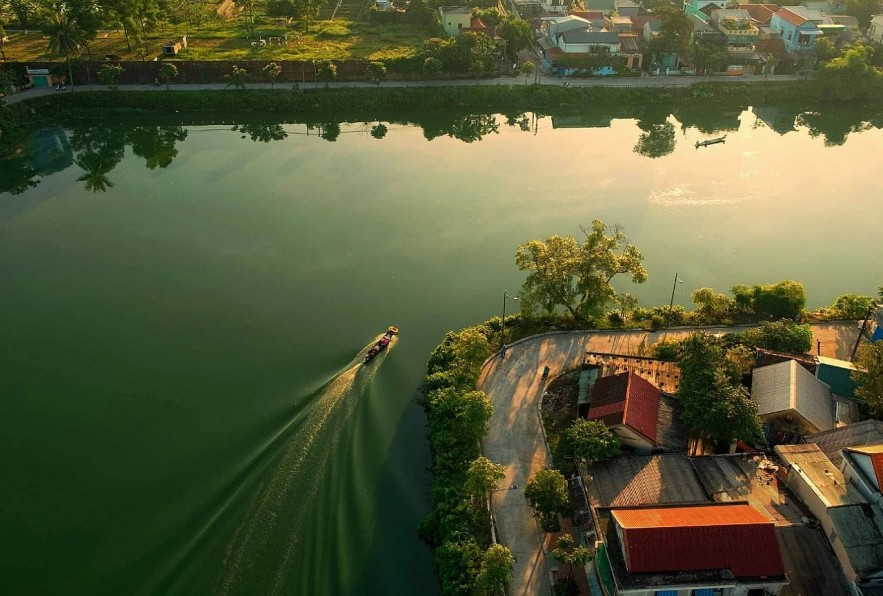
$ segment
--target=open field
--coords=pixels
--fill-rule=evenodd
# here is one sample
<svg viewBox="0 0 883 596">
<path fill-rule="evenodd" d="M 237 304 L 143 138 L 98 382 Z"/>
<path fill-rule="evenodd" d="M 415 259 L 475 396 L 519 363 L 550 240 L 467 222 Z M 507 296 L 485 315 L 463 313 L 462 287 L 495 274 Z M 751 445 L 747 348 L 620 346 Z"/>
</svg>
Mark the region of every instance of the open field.
<svg viewBox="0 0 883 596">
<path fill-rule="evenodd" d="M 315 23 L 306 34 L 291 26 L 258 23 L 255 28 L 256 37 L 246 39 L 244 27 L 236 21 L 217 19 L 188 34 L 188 47 L 180 52 L 177 57 L 186 60 L 340 60 L 351 59 L 386 60 L 411 56 L 419 51 L 428 35 L 416 27 L 406 24 L 379 24 L 344 20 L 322 21 Z M 7 60 L 20 62 L 57 60 L 61 58 L 48 52 L 46 36 L 39 32 L 9 32 L 9 41 L 4 47 Z M 93 58 L 100 59 L 107 55 L 118 55 L 122 61 L 133 61 L 145 59 L 138 47 L 133 44 L 130 52 L 122 31 L 109 30 L 100 32 L 88 48 Z M 157 31 L 147 39 L 148 61 L 160 56 L 162 44 L 185 33 L 187 29 L 183 26 L 167 26 L 165 32 Z M 280 38 L 279 42 L 263 46 L 250 44 L 269 37 Z"/>
</svg>

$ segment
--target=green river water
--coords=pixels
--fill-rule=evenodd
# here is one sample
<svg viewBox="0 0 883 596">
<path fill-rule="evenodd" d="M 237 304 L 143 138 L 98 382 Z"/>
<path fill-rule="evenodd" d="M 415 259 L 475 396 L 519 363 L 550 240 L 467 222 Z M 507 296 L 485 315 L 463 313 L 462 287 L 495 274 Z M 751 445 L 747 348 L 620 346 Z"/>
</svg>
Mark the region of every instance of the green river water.
<svg viewBox="0 0 883 596">
<path fill-rule="evenodd" d="M 781 108 L 727 110 L 692 108 L 689 113 L 599 112 L 558 116 L 417 115 L 383 123 L 320 123 L 225 119 L 87 124 L 41 130 L 20 155 L 0 162 L 0 539 L 3 549 L 0 594 L 436 594 L 432 554 L 416 537 L 416 524 L 429 508 L 429 456 L 422 413 L 414 401 L 428 353 L 446 332 L 500 313 L 503 289 L 516 292 L 523 276 L 513 267 L 515 245 L 532 238 L 574 233 L 594 218 L 621 225 L 645 255 L 650 281 L 632 290 L 646 304 L 667 303 L 676 270 L 685 281 L 675 300 L 686 304 L 692 288 L 797 279 L 805 283 L 813 307 L 846 292 L 873 293 L 883 280 L 880 244 L 883 175 L 881 118 L 843 110 L 803 112 Z M 393 322 L 403 330 L 392 348 L 366 368 L 357 356 Z M 725 135 L 726 143 L 697 149 L 695 141 Z"/>
</svg>

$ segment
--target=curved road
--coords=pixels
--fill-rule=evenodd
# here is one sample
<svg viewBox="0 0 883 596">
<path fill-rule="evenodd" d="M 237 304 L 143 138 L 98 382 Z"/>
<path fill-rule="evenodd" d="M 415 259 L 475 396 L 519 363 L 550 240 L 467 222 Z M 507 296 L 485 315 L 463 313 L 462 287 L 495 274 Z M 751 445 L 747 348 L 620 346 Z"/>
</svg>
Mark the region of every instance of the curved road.
<svg viewBox="0 0 883 596">
<path fill-rule="evenodd" d="M 506 476 L 492 497 L 499 542 L 509 547 L 516 558 L 509 593 L 513 595 L 552 595 L 548 572 L 542 549 L 542 532 L 523 494 L 523 486 L 534 473 L 552 463 L 546 447 L 538 408 L 546 383 L 541 377 L 544 366 L 549 365 L 552 375 L 580 366 L 586 351 L 628 354 L 636 354 L 641 346 L 650 346 L 663 339 L 680 339 L 701 328 L 686 328 L 657 331 L 583 332 L 555 333 L 528 338 L 509 347 L 503 360 L 498 353 L 486 362 L 478 381 L 478 388 L 486 392 L 495 406 L 488 434 L 482 445 L 483 455 L 506 467 Z M 848 360 L 858 333 L 858 325 L 854 323 L 822 323 L 813 325 L 814 343 L 821 341 L 821 355 Z M 748 327 L 710 327 L 705 329 L 713 333 L 741 331 Z"/>
</svg>

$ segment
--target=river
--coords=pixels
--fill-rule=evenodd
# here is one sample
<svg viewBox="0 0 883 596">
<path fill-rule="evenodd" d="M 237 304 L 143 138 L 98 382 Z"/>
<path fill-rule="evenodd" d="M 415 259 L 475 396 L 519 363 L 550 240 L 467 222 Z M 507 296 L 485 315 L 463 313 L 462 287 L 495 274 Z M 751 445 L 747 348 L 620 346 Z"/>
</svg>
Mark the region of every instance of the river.
<svg viewBox="0 0 883 596">
<path fill-rule="evenodd" d="M 811 306 L 825 305 L 842 292 L 874 293 L 883 280 L 879 196 L 883 196 L 881 116 L 842 110 L 763 109 L 624 109 L 555 115 L 424 114 L 374 122 L 289 122 L 253 116 L 87 123 L 41 130 L 22 153 L 0 162 L 0 478 L 0 519 L 4 556 L 0 594 L 436 594 L 432 554 L 417 538 L 416 525 L 429 508 L 429 456 L 422 413 L 414 401 L 428 353 L 446 332 L 500 313 L 503 290 L 516 293 L 523 277 L 514 267 L 514 248 L 527 239 L 574 233 L 595 218 L 621 225 L 645 255 L 650 281 L 631 290 L 646 304 L 668 303 L 675 272 L 683 279 L 674 301 L 686 304 L 694 288 L 797 279 L 806 285 Z M 403 331 L 390 350 L 365 368 L 358 356 L 393 322 Z M 695 141 L 725 135 L 726 143 L 696 149 Z"/>
</svg>

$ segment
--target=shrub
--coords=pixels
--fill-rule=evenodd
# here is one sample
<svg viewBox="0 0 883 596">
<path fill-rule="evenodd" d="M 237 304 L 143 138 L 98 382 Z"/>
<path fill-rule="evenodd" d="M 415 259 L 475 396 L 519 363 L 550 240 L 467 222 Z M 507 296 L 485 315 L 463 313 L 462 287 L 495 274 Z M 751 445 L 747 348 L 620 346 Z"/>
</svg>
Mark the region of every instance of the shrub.
<svg viewBox="0 0 883 596">
<path fill-rule="evenodd" d="M 806 324 L 801 325 L 789 320 L 783 320 L 774 322 L 763 322 L 760 327 L 745 331 L 739 337 L 741 343 L 750 348 L 759 348 L 795 354 L 805 354 L 812 348 L 812 329 Z"/>
</svg>

